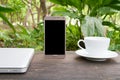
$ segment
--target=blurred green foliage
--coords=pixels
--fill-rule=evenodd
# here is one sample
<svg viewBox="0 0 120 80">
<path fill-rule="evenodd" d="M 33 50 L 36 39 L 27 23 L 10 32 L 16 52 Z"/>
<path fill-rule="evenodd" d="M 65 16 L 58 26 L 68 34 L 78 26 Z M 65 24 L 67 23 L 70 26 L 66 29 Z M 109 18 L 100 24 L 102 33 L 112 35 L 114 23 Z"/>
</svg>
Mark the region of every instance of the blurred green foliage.
<svg viewBox="0 0 120 80">
<path fill-rule="evenodd" d="M 79 49 L 77 45 L 77 41 L 80 39 L 82 39 L 86 36 L 105 36 L 110 38 L 111 39 L 111 43 L 109 49 L 112 50 L 116 51 L 120 51 L 120 23 L 119 25 L 120 17 L 120 0 L 48 0 L 49 4 L 51 2 L 55 5 L 50 8 L 49 13 L 52 16 L 65 16 L 67 24 L 66 25 L 66 50 L 75 50 Z M 22 0 L 9 0 L 7 6 L 2 6 L 1 4 L 0 9 L 0 18 L 9 25 L 10 29 L 4 29 L 0 28 L 0 47 L 27 47 L 34 48 L 37 50 L 44 50 L 44 26 L 42 18 L 39 23 L 36 27 L 33 26 L 29 28 L 22 25 L 23 24 L 18 24 L 14 26 L 13 27 L 12 20 L 17 23 L 19 23 L 24 19 L 27 9 L 26 4 L 23 3 Z M 36 9 L 32 7 L 33 13 L 34 14 L 36 13 L 34 13 Z M 35 4 L 31 4 L 34 6 L 38 4 L 34 2 L 33 2 Z M 11 23 L 9 20 L 11 17 Z M 13 7 L 12 8 L 8 7 L 9 6 Z M 14 17 L 12 16 L 13 14 L 14 16 Z"/>
<path fill-rule="evenodd" d="M 74 50 L 78 49 L 76 45 L 77 41 L 82 38 L 82 39 L 86 36 L 105 36 L 110 38 L 111 40 L 110 48 L 108 49 L 116 51 L 120 51 L 120 26 L 119 21 L 120 19 L 118 14 L 120 14 L 119 12 L 120 10 L 120 0 L 73 0 L 49 0 L 52 2 L 58 5 L 52 8 L 52 15 L 55 16 L 59 15 L 60 16 L 66 16 L 70 18 L 70 20 L 73 19 L 78 21 L 79 23 L 80 24 L 76 24 L 67 26 L 67 32 L 70 32 L 68 33 L 67 34 L 67 40 L 66 45 L 67 43 L 67 49 L 70 50 Z M 76 31 L 77 33 L 78 31 L 79 30 L 79 35 L 76 35 Z M 80 29 L 75 28 L 77 27 L 75 26 L 79 26 Z M 71 24 L 71 22 L 67 23 L 70 24 Z"/>
<path fill-rule="evenodd" d="M 27 29 L 26 27 L 19 25 L 17 27 L 16 33 L 15 35 L 12 31 L 8 30 L 0 30 L 0 46 L 3 47 L 17 47 L 21 48 L 22 47 L 35 48 L 35 50 L 43 50 L 44 48 L 44 29 L 43 31 L 44 27 L 43 29 L 43 23 L 39 23 L 37 28 L 31 29 Z"/>
</svg>

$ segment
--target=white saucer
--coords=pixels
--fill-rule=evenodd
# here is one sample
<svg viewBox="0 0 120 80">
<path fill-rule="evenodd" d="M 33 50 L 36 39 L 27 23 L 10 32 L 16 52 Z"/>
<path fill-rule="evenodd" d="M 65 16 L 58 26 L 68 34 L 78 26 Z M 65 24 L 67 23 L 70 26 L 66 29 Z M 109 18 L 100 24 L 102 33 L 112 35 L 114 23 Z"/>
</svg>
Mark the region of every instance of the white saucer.
<svg viewBox="0 0 120 80">
<path fill-rule="evenodd" d="M 96 61 L 104 61 L 109 58 L 113 58 L 118 56 L 118 54 L 116 52 L 110 51 L 108 49 L 107 53 L 101 54 L 102 55 L 97 55 L 97 53 L 96 51 L 96 55 L 90 54 L 84 50 L 79 50 L 75 51 L 75 53 L 83 57 L 84 57 L 89 60 Z"/>
</svg>

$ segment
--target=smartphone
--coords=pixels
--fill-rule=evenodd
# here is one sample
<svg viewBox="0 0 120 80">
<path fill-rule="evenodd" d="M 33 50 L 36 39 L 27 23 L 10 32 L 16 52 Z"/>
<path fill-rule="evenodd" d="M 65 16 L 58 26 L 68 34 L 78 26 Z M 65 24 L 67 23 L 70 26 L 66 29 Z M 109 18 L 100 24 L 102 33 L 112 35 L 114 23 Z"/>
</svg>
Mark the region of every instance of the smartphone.
<svg viewBox="0 0 120 80">
<path fill-rule="evenodd" d="M 45 17 L 44 20 L 44 24 L 45 36 L 44 40 L 45 38 L 45 43 L 44 47 L 45 51 L 45 56 L 48 57 L 53 57 L 64 58 L 65 56 L 66 47 L 65 42 L 65 31 L 66 33 L 65 28 L 66 30 L 65 25 L 65 18 L 64 17 L 60 17 L 56 16 L 57 17 L 50 16 L 49 17 Z"/>
</svg>

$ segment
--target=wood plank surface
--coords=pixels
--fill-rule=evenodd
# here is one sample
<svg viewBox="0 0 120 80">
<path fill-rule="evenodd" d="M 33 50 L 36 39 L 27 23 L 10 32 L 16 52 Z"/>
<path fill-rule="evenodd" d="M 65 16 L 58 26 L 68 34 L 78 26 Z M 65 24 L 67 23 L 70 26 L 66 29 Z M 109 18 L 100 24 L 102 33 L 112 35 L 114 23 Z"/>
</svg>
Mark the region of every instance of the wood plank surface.
<svg viewBox="0 0 120 80">
<path fill-rule="evenodd" d="M 119 56 L 115 58 L 109 59 L 103 62 L 97 62 L 86 60 L 86 59 L 79 56 L 73 51 L 66 51 L 66 57 L 63 59 L 48 59 L 44 57 L 44 53 L 42 52 L 35 53 L 34 57 L 33 58 L 29 68 L 27 72 L 23 74 L 0 74 L 0 80 L 120 80 L 120 56 Z"/>
</svg>

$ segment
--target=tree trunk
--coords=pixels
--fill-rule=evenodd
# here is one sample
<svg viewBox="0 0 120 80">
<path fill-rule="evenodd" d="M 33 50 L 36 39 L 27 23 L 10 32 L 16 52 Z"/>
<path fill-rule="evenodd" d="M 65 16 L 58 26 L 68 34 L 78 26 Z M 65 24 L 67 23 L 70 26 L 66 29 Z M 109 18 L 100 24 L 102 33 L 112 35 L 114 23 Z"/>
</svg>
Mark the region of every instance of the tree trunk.
<svg viewBox="0 0 120 80">
<path fill-rule="evenodd" d="M 25 3 L 24 1 L 24 0 L 23 1 L 27 6 L 28 7 L 25 18 L 24 17 L 24 22 L 22 23 L 26 26 L 27 26 L 27 22 L 28 22 L 29 15 L 31 15 L 32 21 L 32 25 L 30 26 L 35 27 L 35 22 L 34 15 L 32 11 L 32 6 L 31 8 L 32 4 L 32 0 L 26 1 Z M 26 3 L 27 2 L 27 4 Z"/>
<path fill-rule="evenodd" d="M 30 8 L 30 12 L 32 19 L 33 23 L 32 24 L 33 29 L 36 25 L 35 24 L 34 14 L 33 14 L 31 9 Z"/>
<path fill-rule="evenodd" d="M 43 20 L 44 18 L 47 14 L 46 4 L 46 0 L 40 0 L 41 6 L 43 13 Z"/>
<path fill-rule="evenodd" d="M 40 6 L 36 8 L 37 12 L 37 25 L 39 23 L 41 14 L 41 7 Z"/>
<path fill-rule="evenodd" d="M 27 23 L 28 17 L 30 14 L 30 10 L 28 6 L 27 10 L 24 20 L 23 25 L 27 27 Z"/>
</svg>

